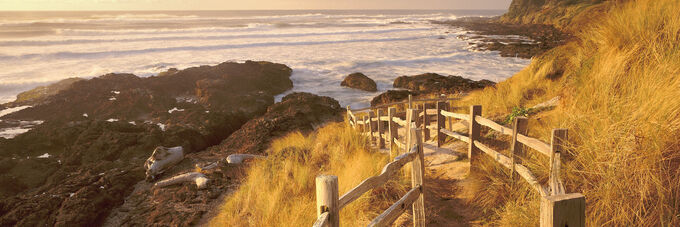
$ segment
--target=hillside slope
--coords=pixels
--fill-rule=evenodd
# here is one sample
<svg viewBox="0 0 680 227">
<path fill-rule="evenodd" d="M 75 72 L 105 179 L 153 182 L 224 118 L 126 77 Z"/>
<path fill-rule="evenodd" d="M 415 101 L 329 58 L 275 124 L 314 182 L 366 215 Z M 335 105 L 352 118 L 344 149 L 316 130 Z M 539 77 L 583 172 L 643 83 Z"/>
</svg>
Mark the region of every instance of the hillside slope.
<svg viewBox="0 0 680 227">
<path fill-rule="evenodd" d="M 627 0 L 513 0 L 507 13 L 501 17 L 501 21 L 511 23 L 518 23 L 549 24 L 561 29 L 572 32 L 579 31 L 587 24 L 602 15 L 604 11 L 618 2 L 622 2 Z"/>
<path fill-rule="evenodd" d="M 514 110 L 528 110 L 530 114 L 530 135 L 549 141 L 552 128 L 569 128 L 570 152 L 564 156 L 563 175 L 568 192 L 583 192 L 587 201 L 587 224 L 594 226 L 677 226 L 680 222 L 680 140 L 680 99 L 680 65 L 680 5 L 677 0 L 661 0 L 614 2 L 610 1 L 594 6 L 597 1 L 515 1 L 502 20 L 527 23 L 532 22 L 551 23 L 566 27 L 573 26 L 573 21 L 586 16 L 573 13 L 557 15 L 550 12 L 576 12 L 598 8 L 602 13 L 597 20 L 588 21 L 581 31 L 575 33 L 576 39 L 533 60 L 529 66 L 511 78 L 483 91 L 472 93 L 464 103 L 483 105 L 485 116 L 502 117 Z M 480 177 L 479 183 L 491 187 L 481 187 L 480 193 L 499 200 L 485 204 L 498 215 L 488 221 L 501 225 L 522 226 L 537 225 L 538 220 L 524 218 L 538 216 L 538 201 L 530 190 L 514 190 L 510 197 L 502 195 L 510 190 L 492 182 L 504 181 L 505 175 L 489 168 L 485 177 Z M 546 159 L 531 156 L 528 165 L 543 180 L 547 180 Z M 561 96 L 560 104 L 552 110 L 540 112 L 526 108 L 556 97 Z M 523 5 L 533 3 L 534 8 Z M 534 7 L 541 6 L 541 11 Z"/>
</svg>

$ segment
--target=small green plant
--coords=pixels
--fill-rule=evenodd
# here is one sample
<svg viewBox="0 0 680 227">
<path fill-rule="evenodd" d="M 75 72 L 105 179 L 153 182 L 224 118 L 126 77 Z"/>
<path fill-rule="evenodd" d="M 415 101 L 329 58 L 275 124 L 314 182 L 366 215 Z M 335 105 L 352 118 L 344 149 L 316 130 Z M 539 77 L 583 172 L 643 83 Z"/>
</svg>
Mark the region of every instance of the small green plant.
<svg viewBox="0 0 680 227">
<path fill-rule="evenodd" d="M 509 124 L 513 122 L 513 120 L 517 117 L 528 117 L 530 112 L 533 109 L 531 108 L 526 108 L 519 106 L 521 107 L 513 107 L 513 109 L 511 113 L 507 116 L 504 122 L 505 124 Z"/>
</svg>

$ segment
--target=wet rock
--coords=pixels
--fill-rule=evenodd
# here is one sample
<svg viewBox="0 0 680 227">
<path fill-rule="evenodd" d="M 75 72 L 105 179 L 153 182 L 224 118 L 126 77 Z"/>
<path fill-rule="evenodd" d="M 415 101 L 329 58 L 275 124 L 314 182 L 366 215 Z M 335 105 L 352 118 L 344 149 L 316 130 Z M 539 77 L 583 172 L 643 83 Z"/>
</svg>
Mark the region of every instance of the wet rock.
<svg viewBox="0 0 680 227">
<path fill-rule="evenodd" d="M 455 20 L 443 21 L 434 21 L 435 24 L 443 24 L 465 29 L 471 31 L 464 35 L 459 35 L 457 39 L 467 40 L 472 42 L 468 42 L 474 50 L 485 51 L 499 51 L 500 55 L 504 57 L 511 57 L 530 58 L 538 56 L 555 47 L 563 44 L 572 38 L 572 35 L 558 29 L 551 25 L 541 24 L 522 24 L 504 23 L 500 21 L 498 17 L 492 18 L 468 17 L 463 17 Z"/>
<path fill-rule="evenodd" d="M 459 76 L 444 76 L 433 73 L 427 73 L 413 76 L 402 76 L 395 79 L 393 85 L 396 88 L 405 88 L 423 94 L 449 94 L 465 92 L 486 87 L 487 86 L 491 86 L 495 84 L 494 82 L 486 80 L 475 81 Z"/>
<path fill-rule="evenodd" d="M 371 79 L 362 73 L 358 72 L 357 73 L 353 73 L 349 75 L 341 82 L 341 86 L 345 86 L 348 87 L 362 90 L 370 92 L 374 92 L 377 91 L 377 86 L 375 82 Z"/>
<path fill-rule="evenodd" d="M 17 95 L 17 99 L 11 103 L 0 105 L 1 110 L 3 106 L 7 108 L 19 106 L 32 106 L 40 104 L 46 101 L 47 98 L 56 94 L 63 90 L 70 88 L 74 83 L 85 80 L 81 78 L 68 78 L 46 86 L 40 86 L 25 92 L 23 92 Z"/>
</svg>

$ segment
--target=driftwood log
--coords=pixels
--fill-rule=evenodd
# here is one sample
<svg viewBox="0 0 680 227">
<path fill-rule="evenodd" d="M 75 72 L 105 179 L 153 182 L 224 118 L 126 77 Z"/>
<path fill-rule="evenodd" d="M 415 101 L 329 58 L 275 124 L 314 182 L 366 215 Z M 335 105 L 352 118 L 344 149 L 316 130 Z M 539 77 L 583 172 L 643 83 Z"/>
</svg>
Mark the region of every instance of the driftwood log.
<svg viewBox="0 0 680 227">
<path fill-rule="evenodd" d="M 240 164 L 244 162 L 245 161 L 252 159 L 261 159 L 265 158 L 265 156 L 249 154 L 231 154 L 233 155 L 229 155 L 226 159 L 229 164 Z"/>
<path fill-rule="evenodd" d="M 146 180 L 149 181 L 155 180 L 155 178 L 166 170 L 170 167 L 180 162 L 184 158 L 183 149 L 181 146 L 168 148 L 160 146 L 154 150 L 152 154 L 147 160 L 144 165 L 146 172 Z"/>
<path fill-rule="evenodd" d="M 208 182 L 208 178 L 203 174 L 198 172 L 189 172 L 191 173 L 186 173 L 175 176 L 174 177 L 157 182 L 154 186 L 157 187 L 163 187 L 176 184 L 180 184 L 186 182 L 194 182 L 196 185 L 198 189 L 202 189 L 206 187 Z"/>
</svg>

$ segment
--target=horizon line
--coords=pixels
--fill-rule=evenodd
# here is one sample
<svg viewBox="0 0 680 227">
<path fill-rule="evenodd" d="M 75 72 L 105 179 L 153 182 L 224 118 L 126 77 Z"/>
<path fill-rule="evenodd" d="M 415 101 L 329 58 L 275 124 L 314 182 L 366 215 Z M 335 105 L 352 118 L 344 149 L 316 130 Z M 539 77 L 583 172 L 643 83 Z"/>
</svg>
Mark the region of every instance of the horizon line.
<svg viewBox="0 0 680 227">
<path fill-rule="evenodd" d="M 110 10 L 94 9 L 74 10 L 52 9 L 54 10 L 41 9 L 11 10 L 0 9 L 0 12 L 113 12 L 117 11 L 136 12 L 143 12 L 166 11 L 181 11 L 185 12 L 190 11 L 257 11 L 296 11 L 307 10 L 330 11 L 359 10 L 402 10 L 425 11 L 432 11 L 455 10 L 486 10 L 491 11 L 508 10 L 507 8 L 489 9 L 475 9 L 471 8 L 457 9 L 411 9 L 403 8 L 381 9 L 376 8 L 358 9 L 346 8 L 348 9 L 194 9 L 190 10 L 172 9 L 161 9 L 141 10 L 129 9 L 131 10 L 121 9 L 114 9 Z"/>
</svg>

